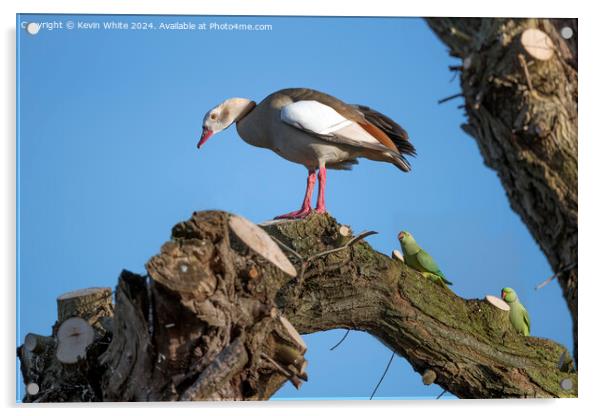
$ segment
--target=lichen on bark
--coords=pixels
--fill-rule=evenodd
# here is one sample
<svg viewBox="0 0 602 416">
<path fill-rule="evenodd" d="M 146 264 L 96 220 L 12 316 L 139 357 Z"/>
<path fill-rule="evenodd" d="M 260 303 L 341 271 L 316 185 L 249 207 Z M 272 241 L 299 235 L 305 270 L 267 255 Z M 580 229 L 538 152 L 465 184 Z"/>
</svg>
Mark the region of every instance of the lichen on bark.
<svg viewBox="0 0 602 416">
<path fill-rule="evenodd" d="M 228 225 L 231 214 L 217 211 L 196 212 L 191 219 L 174 226 L 171 238 L 147 264 L 148 278 L 124 271 L 117 286 L 114 311 L 108 331 L 93 346 L 95 352 L 72 368 L 78 381 L 92 385 L 94 394 L 77 396 L 81 400 L 112 401 L 236 400 L 266 400 L 288 380 L 298 387 L 308 378 L 304 356 L 306 347 L 296 332 L 307 333 L 337 328 L 354 329 L 370 333 L 407 360 L 417 372 L 434 374 L 435 382 L 460 398 L 515 397 L 574 397 L 577 393 L 576 373 L 571 367 L 560 369 L 557 362 L 568 350 L 550 340 L 519 336 L 511 326 L 506 313 L 479 299 L 464 300 L 449 289 L 435 284 L 404 264 L 372 249 L 367 241 L 340 235 L 341 224 L 328 215 L 315 214 L 298 221 L 272 221 L 261 226 L 280 245 L 298 272 L 293 278 L 238 239 Z M 24 379 L 46 386 L 45 397 L 74 401 L 74 395 L 60 379 L 62 372 L 41 373 L 31 364 L 43 360 L 45 366 L 61 369 L 52 353 L 32 354 L 19 347 Z M 563 391 L 560 381 L 570 379 L 573 388 Z M 37 401 L 39 397 L 27 395 L 24 401 Z"/>
<path fill-rule="evenodd" d="M 475 139 L 486 165 L 497 173 L 505 190 L 512 208 L 521 218 L 547 258 L 558 279 L 572 318 L 575 361 L 578 350 L 578 254 L 577 246 L 578 212 L 578 100 L 577 19 L 464 18 L 426 18 L 427 22 L 444 44 L 448 46 L 450 55 L 461 60 L 461 64 L 450 67 L 459 73 L 467 121 L 460 127 Z M 528 30 L 535 30 L 546 42 L 541 45 L 524 45 L 521 36 Z M 528 54 L 529 47 L 542 47 L 550 48 L 550 59 L 539 59 Z M 573 36 L 566 40 L 559 32 L 568 26 Z"/>
</svg>

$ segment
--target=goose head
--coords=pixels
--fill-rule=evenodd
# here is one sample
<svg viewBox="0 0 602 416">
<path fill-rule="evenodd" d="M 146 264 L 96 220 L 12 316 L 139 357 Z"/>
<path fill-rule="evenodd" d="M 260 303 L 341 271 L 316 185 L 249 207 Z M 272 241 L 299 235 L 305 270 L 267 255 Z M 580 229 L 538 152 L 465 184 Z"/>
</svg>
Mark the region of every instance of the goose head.
<svg viewBox="0 0 602 416">
<path fill-rule="evenodd" d="M 229 126 L 243 118 L 246 114 L 252 110 L 255 105 L 255 102 L 244 98 L 230 98 L 221 103 L 207 112 L 203 118 L 202 134 L 196 148 L 199 148 L 213 135 L 229 127 Z"/>
</svg>

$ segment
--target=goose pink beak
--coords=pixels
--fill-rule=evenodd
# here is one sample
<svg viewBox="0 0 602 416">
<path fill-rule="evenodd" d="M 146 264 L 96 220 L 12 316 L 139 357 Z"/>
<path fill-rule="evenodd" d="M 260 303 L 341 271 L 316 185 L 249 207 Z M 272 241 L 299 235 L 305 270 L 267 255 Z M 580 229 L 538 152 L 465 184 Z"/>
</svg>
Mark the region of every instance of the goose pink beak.
<svg viewBox="0 0 602 416">
<path fill-rule="evenodd" d="M 199 148 L 213 135 L 213 131 L 203 128 L 202 136 L 201 137 L 197 145 L 197 148 Z"/>
</svg>

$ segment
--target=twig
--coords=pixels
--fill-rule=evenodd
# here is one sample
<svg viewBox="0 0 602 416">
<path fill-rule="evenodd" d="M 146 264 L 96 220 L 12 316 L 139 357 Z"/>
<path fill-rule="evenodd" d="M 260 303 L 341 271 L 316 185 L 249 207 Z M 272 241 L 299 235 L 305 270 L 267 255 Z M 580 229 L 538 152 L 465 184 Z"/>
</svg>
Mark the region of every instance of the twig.
<svg viewBox="0 0 602 416">
<path fill-rule="evenodd" d="M 568 271 L 576 267 L 577 263 L 575 262 L 571 264 L 570 264 L 562 269 L 555 273 L 544 281 L 536 286 L 534 290 L 538 290 L 544 287 L 552 281 L 563 273 Z"/>
<path fill-rule="evenodd" d="M 523 54 L 519 53 L 518 55 L 518 59 L 523 70 L 523 72 L 527 81 L 527 84 L 530 91 L 534 90 L 533 89 L 533 86 L 531 80 L 527 65 L 525 58 Z"/>
<path fill-rule="evenodd" d="M 395 355 L 395 352 L 392 352 L 392 354 L 386 367 L 378 383 L 374 389 L 371 395 L 369 400 L 373 400 L 372 399 L 383 380 L 388 371 L 389 368 L 392 362 Z"/>
<path fill-rule="evenodd" d="M 342 246 L 337 248 L 324 251 L 313 255 L 308 257 L 306 260 L 307 264 L 312 260 L 330 254 L 343 250 L 351 246 L 360 241 L 366 237 L 372 235 L 377 234 L 377 231 L 364 231 L 352 239 Z"/>
<path fill-rule="evenodd" d="M 301 267 L 297 277 L 297 284 L 295 290 L 295 297 L 298 298 L 300 294 L 300 290 L 308 263 L 317 258 L 340 251 L 349 247 L 358 242 L 366 237 L 378 233 L 375 231 L 364 231 L 344 244 L 343 246 L 333 249 L 324 251 L 310 256 L 305 259 L 299 253 L 276 238 L 272 236 L 270 236 L 275 242 L 295 256 L 301 262 Z"/>
<path fill-rule="evenodd" d="M 305 259 L 296 251 L 282 242 L 278 239 L 272 236 L 270 236 L 277 244 L 288 251 L 296 257 L 303 263 L 309 263 L 310 261 L 323 256 L 337 252 L 349 247 L 368 236 L 373 235 L 378 233 L 375 231 L 364 231 L 357 236 L 345 243 L 344 245 L 337 248 L 324 251 L 310 256 Z"/>
<path fill-rule="evenodd" d="M 301 261 L 303 261 L 303 257 L 296 251 L 290 247 L 285 244 L 275 237 L 270 235 L 271 238 L 280 246 L 288 251 L 296 257 Z"/>
<path fill-rule="evenodd" d="M 349 329 L 348 329 L 340 341 L 337 342 L 334 346 L 330 348 L 330 351 L 332 351 L 338 347 L 346 338 L 349 335 L 350 331 Z"/>
<path fill-rule="evenodd" d="M 459 93 L 452 95 L 439 100 L 438 99 L 438 104 L 442 104 L 453 99 L 458 98 L 463 96 L 463 93 Z"/>
<path fill-rule="evenodd" d="M 436 400 L 438 400 L 448 391 L 444 389 L 437 397 Z"/>
<path fill-rule="evenodd" d="M 300 374 L 298 375 L 286 369 L 266 354 L 261 352 L 261 357 L 267 361 L 274 366 L 276 370 L 280 372 L 287 377 L 290 382 L 294 385 L 296 389 L 300 389 L 302 382 L 301 384 L 300 378 L 307 382 L 307 374 Z M 289 368 L 293 368 L 292 364 Z"/>
<path fill-rule="evenodd" d="M 451 78 L 449 82 L 453 82 L 456 78 L 458 74 L 458 73 L 463 71 L 464 67 L 463 65 L 450 65 L 448 66 L 449 70 L 453 72 L 453 76 Z"/>
<path fill-rule="evenodd" d="M 261 354 L 261 358 L 265 359 L 267 361 L 271 364 L 280 372 L 288 378 L 294 377 L 293 376 L 293 374 L 278 363 L 266 354 L 262 352 Z"/>
</svg>

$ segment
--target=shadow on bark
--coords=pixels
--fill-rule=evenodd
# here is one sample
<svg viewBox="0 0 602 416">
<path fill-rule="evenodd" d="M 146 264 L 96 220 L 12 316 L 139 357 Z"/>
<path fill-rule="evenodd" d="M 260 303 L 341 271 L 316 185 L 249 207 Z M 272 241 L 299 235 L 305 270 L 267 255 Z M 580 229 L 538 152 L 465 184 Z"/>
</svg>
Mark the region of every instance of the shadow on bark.
<svg viewBox="0 0 602 416">
<path fill-rule="evenodd" d="M 476 140 L 486 165 L 496 171 L 506 192 L 512 209 L 517 212 L 544 253 L 560 284 L 572 318 L 573 327 L 574 355 L 577 361 L 578 343 L 578 149 L 577 131 L 578 83 L 577 19 L 459 18 L 426 18 L 427 22 L 434 32 L 449 49 L 450 55 L 461 60 L 460 65 L 452 65 L 449 69 L 460 74 L 462 93 L 467 121 L 461 128 Z"/>
<path fill-rule="evenodd" d="M 288 380 L 299 389 L 308 378 L 304 354 L 307 349 L 300 335 L 339 327 L 369 332 L 407 360 L 416 371 L 460 398 L 529 397 L 576 397 L 577 376 L 566 348 L 546 339 L 518 336 L 510 325 L 507 313 L 483 300 L 466 300 L 422 277 L 398 259 L 392 259 L 372 249 L 363 239 L 370 233 L 354 236 L 352 230 L 327 215 L 314 215 L 299 221 L 272 221 L 258 227 L 226 212 L 204 211 L 173 227 L 172 237 L 147 264 L 148 277 L 124 271 L 119 278 L 113 306 L 110 289 L 94 288 L 71 293 L 66 297 L 75 307 L 66 307 L 59 298 L 60 313 L 51 337 L 30 334 L 18 351 L 24 380 L 28 388 L 25 402 L 88 401 L 267 400 Z M 84 337 L 90 327 L 94 337 Z"/>
</svg>

